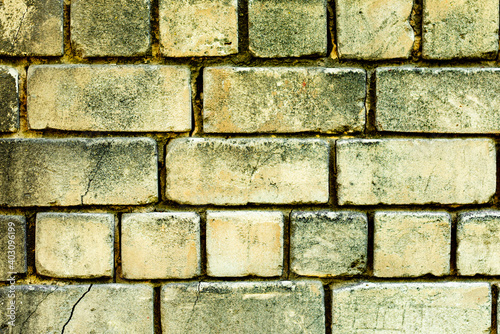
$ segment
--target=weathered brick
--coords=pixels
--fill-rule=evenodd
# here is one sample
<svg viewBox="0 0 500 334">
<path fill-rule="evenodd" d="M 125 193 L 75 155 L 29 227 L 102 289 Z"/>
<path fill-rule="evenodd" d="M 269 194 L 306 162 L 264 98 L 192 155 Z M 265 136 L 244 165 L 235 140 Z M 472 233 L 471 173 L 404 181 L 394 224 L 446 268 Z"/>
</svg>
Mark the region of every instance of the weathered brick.
<svg viewBox="0 0 500 334">
<path fill-rule="evenodd" d="M 27 260 L 26 237 L 26 220 L 24 216 L 4 215 L 0 215 L 0 281 L 6 281 L 10 279 L 12 284 L 15 284 L 15 279 L 17 279 L 17 274 L 22 274 L 27 272 Z"/>
<path fill-rule="evenodd" d="M 457 1 L 423 0 L 423 33 L 422 56 L 429 59 L 476 58 L 482 58 L 495 59 L 498 50 L 499 6 L 499 0 L 477 0 Z"/>
<path fill-rule="evenodd" d="M 428 274 L 436 276 L 442 276 L 450 274 L 451 226 L 451 218 L 448 213 L 440 212 L 379 212 L 375 212 L 374 243 L 374 257 L 373 272 L 375 276 L 383 277 L 422 276 Z"/>
<path fill-rule="evenodd" d="M 145 55 L 150 49 L 151 45 L 150 22 L 150 0 L 115 0 L 111 1 L 101 0 L 71 0 L 71 40 L 72 46 L 77 53 L 84 57 L 92 57 L 119 56 L 128 57 Z"/>
<path fill-rule="evenodd" d="M 0 132 L 16 132 L 19 128 L 19 92 L 18 73 L 16 69 L 4 66 L 0 66 Z"/>
<path fill-rule="evenodd" d="M 212 133 L 297 132 L 315 131 L 324 132 L 358 132 L 364 129 L 365 117 L 366 73 L 363 69 L 335 68 L 296 68 L 284 67 L 262 68 L 216 67 L 204 70 L 204 96 L 203 121 L 204 131 Z"/>
<path fill-rule="evenodd" d="M 104 65 L 42 65 L 30 67 L 28 73 L 28 118 L 30 129 L 57 129 L 75 131 L 168 132 L 185 132 L 191 130 L 191 101 L 190 72 L 187 67 L 173 66 L 127 65 L 114 66 Z"/>
<path fill-rule="evenodd" d="M 162 289 L 161 300 L 161 320 L 163 332 L 173 334 L 196 333 L 263 333 L 303 333 L 307 334 L 318 333 L 325 333 L 325 324 L 323 294 L 323 287 L 319 281 L 296 282 L 284 281 L 282 282 L 237 282 L 170 284 L 165 285 Z"/>
<path fill-rule="evenodd" d="M 79 278 L 112 277 L 114 270 L 114 231 L 115 223 L 113 214 L 85 213 L 38 213 L 36 219 L 35 261 L 37 273 L 46 276 L 64 278 Z"/>
<path fill-rule="evenodd" d="M 451 334 L 490 333 L 492 297 L 489 283 L 465 283 L 451 282 L 449 283 L 364 283 L 339 289 L 334 289 L 332 299 L 332 332 L 338 334 L 367 333 L 408 333 Z"/>
<path fill-rule="evenodd" d="M 238 0 L 202 0 L 194 1 L 160 0 L 159 20 L 161 51 L 164 56 L 171 57 L 214 56 L 222 56 L 238 53 Z"/>
<path fill-rule="evenodd" d="M 200 218 L 197 213 L 187 212 L 157 212 L 153 213 L 135 213 L 123 215 L 121 227 L 121 256 L 123 277 L 130 279 L 156 279 L 179 278 L 189 278 L 199 275 L 201 270 L 200 249 Z"/>
<path fill-rule="evenodd" d="M 496 112 L 500 107 L 500 98 L 498 94 L 500 87 L 500 69 L 496 68 L 422 68 L 392 67 L 390 68 L 378 68 L 376 73 L 377 79 L 376 89 L 377 93 L 376 120 L 378 129 L 382 131 L 409 132 L 460 133 L 500 133 L 500 115 Z"/>
<path fill-rule="evenodd" d="M 0 139 L 0 186 L 3 190 L 0 194 L 0 206 L 67 206 L 96 204 L 101 205 L 129 205 L 151 203 L 158 199 L 157 163 L 157 151 L 156 144 L 151 138 L 99 138 L 91 139 L 76 138 L 72 139 Z"/>
<path fill-rule="evenodd" d="M 283 239 L 284 217 L 281 212 L 251 211 L 207 211 L 206 237 L 207 257 L 207 271 L 209 276 L 230 277 L 237 277 L 253 275 L 258 276 L 281 276 L 283 267 Z"/>
<path fill-rule="evenodd" d="M 338 51 L 340 58 L 376 60 L 396 58 L 410 58 L 414 37 L 414 33 L 409 21 L 413 6 L 413 0 L 336 0 L 336 20 Z"/>
<path fill-rule="evenodd" d="M 489 139 L 348 139 L 337 141 L 337 180 L 338 200 L 341 205 L 348 204 L 368 205 L 381 203 L 388 204 L 422 204 L 431 203 L 452 204 L 487 203 L 496 192 L 496 155 L 494 142 Z"/>
<path fill-rule="evenodd" d="M 203 204 L 234 205 L 252 203 L 327 203 L 329 194 L 329 146 L 326 141 L 314 139 L 280 139 L 270 138 L 248 139 L 181 138 L 172 140 L 167 146 L 166 165 L 166 194 L 168 199 L 187 204 Z"/>
<path fill-rule="evenodd" d="M 248 0 L 249 44 L 250 51 L 256 56 L 265 58 L 280 57 L 297 57 L 305 55 L 325 55 L 327 51 L 327 27 L 326 0 L 301 0 L 293 1 L 271 0 Z"/>
<path fill-rule="evenodd" d="M 86 333 L 149 333 L 154 334 L 153 317 L 153 290 L 151 286 L 141 285 L 105 284 L 107 285 L 77 285 L 57 286 L 35 285 L 19 285 L 14 287 L 16 307 L 14 325 L 9 333 L 17 334 L 34 333 L 65 333 L 69 334 Z M 1 328 L 7 327 L 9 319 L 4 311 L 12 300 L 9 296 L 10 292 L 9 287 L 2 287 L 0 291 L 0 306 L 3 310 L 0 314 L 0 322 Z"/>
<path fill-rule="evenodd" d="M 0 3 L 0 54 L 12 56 L 63 56 L 63 0 L 7 0 Z"/>
<path fill-rule="evenodd" d="M 486 275 L 500 275 L 500 211 L 478 211 L 463 213 L 459 215 L 457 227 L 457 270 L 460 275 L 472 276 L 477 274 Z"/>
<path fill-rule="evenodd" d="M 291 270 L 299 275 L 324 277 L 337 276 L 346 276 L 364 273 L 366 268 L 368 239 L 368 224 L 366 214 L 361 213 L 344 211 L 339 212 L 320 211 L 316 212 L 293 212 L 291 218 L 291 237 L 290 244 Z"/>
</svg>

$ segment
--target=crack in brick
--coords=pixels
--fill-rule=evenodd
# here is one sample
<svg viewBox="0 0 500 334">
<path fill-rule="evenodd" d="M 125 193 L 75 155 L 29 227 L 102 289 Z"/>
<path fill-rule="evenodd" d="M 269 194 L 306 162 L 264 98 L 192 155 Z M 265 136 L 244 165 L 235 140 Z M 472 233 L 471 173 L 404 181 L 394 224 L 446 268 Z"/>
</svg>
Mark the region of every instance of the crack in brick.
<svg viewBox="0 0 500 334">
<path fill-rule="evenodd" d="M 187 323 L 189 324 L 191 321 L 194 315 L 195 309 L 199 300 L 201 291 L 201 281 L 199 281 L 197 287 L 197 291 L 196 298 L 193 305 L 190 316 L 189 317 Z"/>
<path fill-rule="evenodd" d="M 82 295 L 76 302 L 73 306 L 68 320 L 67 320 L 62 329 L 61 334 L 64 334 L 65 329 L 67 325 L 68 325 L 72 318 L 76 307 L 85 296 L 85 295 L 89 293 L 93 285 L 94 284 L 91 284 L 86 292 L 85 291 Z"/>
<path fill-rule="evenodd" d="M 23 329 L 26 324 L 31 317 L 37 310 L 38 308 L 48 297 L 50 295 L 54 292 L 58 290 L 58 288 L 57 288 L 52 291 L 49 291 L 45 296 L 35 307 L 35 308 L 23 322 L 21 326 L 21 329 Z"/>
<path fill-rule="evenodd" d="M 25 18 L 25 16 L 29 10 L 29 6 L 27 6 L 26 9 L 23 14 L 21 18 L 21 20 L 18 28 L 12 42 L 12 49 L 14 49 L 17 41 L 18 37 L 20 31 Z"/>
<path fill-rule="evenodd" d="M 90 190 L 91 184 L 95 178 L 101 167 L 102 162 L 104 158 L 104 157 L 108 151 L 110 145 L 107 145 L 99 155 L 97 162 L 95 166 L 92 170 L 90 174 L 86 189 L 83 195 L 81 195 L 81 205 L 84 205 L 84 198 L 88 193 Z"/>
</svg>

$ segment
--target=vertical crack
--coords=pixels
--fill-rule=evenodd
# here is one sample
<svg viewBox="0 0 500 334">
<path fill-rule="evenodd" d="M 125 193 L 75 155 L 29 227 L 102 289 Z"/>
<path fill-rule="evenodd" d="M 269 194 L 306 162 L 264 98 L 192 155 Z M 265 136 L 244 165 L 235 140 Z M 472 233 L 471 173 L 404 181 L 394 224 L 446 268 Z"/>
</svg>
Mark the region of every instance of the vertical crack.
<svg viewBox="0 0 500 334">
<path fill-rule="evenodd" d="M 194 315 L 195 309 L 199 300 L 201 291 L 201 281 L 199 281 L 197 287 L 197 292 L 195 301 L 194 301 L 190 316 L 189 317 L 187 322 L 188 324 L 192 322 L 191 321 Z"/>
<path fill-rule="evenodd" d="M 87 291 L 82 294 L 82 295 L 76 302 L 73 306 L 68 320 L 67 320 L 62 329 L 61 334 L 64 334 L 65 329 L 67 325 L 68 325 L 71 320 L 74 313 L 76 307 L 79 303 L 91 289 L 93 285 L 94 284 L 90 284 L 90 285 Z"/>
<path fill-rule="evenodd" d="M 100 169 L 105 155 L 107 154 L 110 146 L 110 144 L 107 144 L 99 154 L 95 167 L 92 170 L 90 174 L 89 178 L 85 192 L 81 196 L 81 205 L 84 205 L 84 198 L 88 193 L 90 190 L 91 185 L 96 176 Z"/>
</svg>

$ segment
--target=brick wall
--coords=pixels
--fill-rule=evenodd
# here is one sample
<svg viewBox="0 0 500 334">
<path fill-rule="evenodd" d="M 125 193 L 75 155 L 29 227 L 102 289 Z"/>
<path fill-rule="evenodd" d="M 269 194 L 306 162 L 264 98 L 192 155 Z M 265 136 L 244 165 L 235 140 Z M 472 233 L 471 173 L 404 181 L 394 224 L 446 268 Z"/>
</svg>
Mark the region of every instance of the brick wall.
<svg viewBox="0 0 500 334">
<path fill-rule="evenodd" d="M 465 333 L 497 333 L 498 285 L 500 281 L 500 215 L 497 147 L 500 133 L 499 0 L 292 0 L 0 0 L 0 333 Z"/>
</svg>

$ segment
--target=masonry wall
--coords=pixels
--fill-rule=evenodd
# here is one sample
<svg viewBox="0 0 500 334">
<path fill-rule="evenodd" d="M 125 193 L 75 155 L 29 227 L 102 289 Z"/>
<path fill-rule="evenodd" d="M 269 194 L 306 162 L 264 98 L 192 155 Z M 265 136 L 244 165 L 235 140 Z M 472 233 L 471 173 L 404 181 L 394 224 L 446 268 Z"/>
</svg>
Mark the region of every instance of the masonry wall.
<svg viewBox="0 0 500 334">
<path fill-rule="evenodd" d="M 500 125 L 499 0 L 334 0 L 110 0 L 0 0 L 0 333 L 497 333 L 500 268 L 500 226 L 498 156 Z"/>
</svg>

